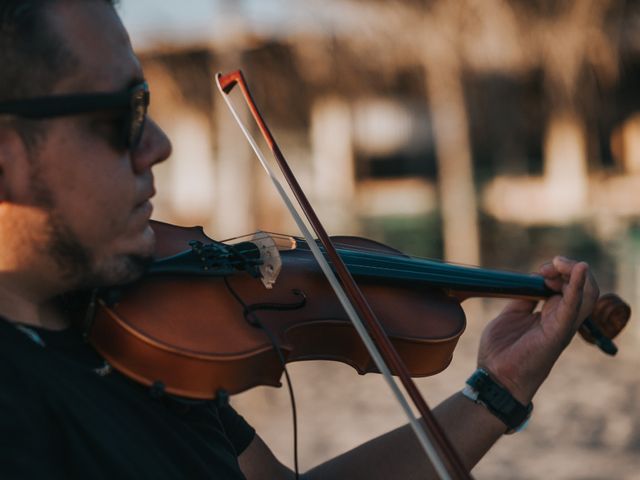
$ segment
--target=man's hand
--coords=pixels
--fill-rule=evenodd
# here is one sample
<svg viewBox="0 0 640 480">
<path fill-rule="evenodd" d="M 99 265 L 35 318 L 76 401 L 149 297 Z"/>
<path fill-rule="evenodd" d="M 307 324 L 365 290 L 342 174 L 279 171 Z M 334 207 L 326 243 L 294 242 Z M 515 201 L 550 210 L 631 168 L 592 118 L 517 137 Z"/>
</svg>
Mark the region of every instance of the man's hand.
<svg viewBox="0 0 640 480">
<path fill-rule="evenodd" d="M 540 274 L 544 276 L 547 286 L 558 293 L 545 302 L 541 311 L 534 312 L 537 301 L 517 300 L 510 302 L 500 314 L 485 329 L 481 338 L 478 356 L 478 366 L 488 371 L 494 379 L 504 386 L 517 400 L 526 405 L 530 402 L 534 394 L 547 376 L 560 354 L 569 343 L 583 321 L 591 312 L 599 295 L 599 288 L 586 263 L 573 261 L 562 257 L 555 257 L 552 262 L 544 264 L 540 269 Z"/>
</svg>

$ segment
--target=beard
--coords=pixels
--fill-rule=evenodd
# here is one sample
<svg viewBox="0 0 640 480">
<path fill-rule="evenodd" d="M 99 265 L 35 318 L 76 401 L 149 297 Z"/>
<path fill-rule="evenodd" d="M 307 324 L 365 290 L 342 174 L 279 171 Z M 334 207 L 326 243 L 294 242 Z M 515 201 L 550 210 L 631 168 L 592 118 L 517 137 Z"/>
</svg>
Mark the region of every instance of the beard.
<svg viewBox="0 0 640 480">
<path fill-rule="evenodd" d="M 85 290 L 122 284 L 130 282 L 141 276 L 153 260 L 152 256 L 146 256 L 133 254 L 100 260 L 96 258 L 90 247 L 84 245 L 64 219 L 56 207 L 55 198 L 52 192 L 41 177 L 39 169 L 35 161 L 32 165 L 31 187 L 36 205 L 47 212 L 47 217 L 45 229 L 45 238 L 41 245 L 41 251 L 57 265 L 62 281 L 72 290 Z"/>
<path fill-rule="evenodd" d="M 90 289 L 121 284 L 130 282 L 141 276 L 152 261 L 152 257 L 132 254 L 128 255 L 123 255 L 100 262 L 96 259 L 89 248 L 85 247 L 74 233 L 53 209 L 50 213 L 48 221 L 48 240 L 46 249 L 49 256 L 56 264 L 64 281 L 69 283 L 75 289 Z"/>
</svg>

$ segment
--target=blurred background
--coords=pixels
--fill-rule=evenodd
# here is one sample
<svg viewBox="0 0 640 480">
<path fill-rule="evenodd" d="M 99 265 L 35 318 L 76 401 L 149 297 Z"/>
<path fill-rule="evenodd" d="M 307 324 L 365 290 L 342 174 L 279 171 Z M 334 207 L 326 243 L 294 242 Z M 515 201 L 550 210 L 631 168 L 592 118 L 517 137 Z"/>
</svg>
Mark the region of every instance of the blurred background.
<svg viewBox="0 0 640 480">
<path fill-rule="evenodd" d="M 260 230 L 299 234 L 223 103 L 212 80 L 215 73 L 241 68 L 271 129 L 329 232 L 360 235 L 379 240 L 409 254 L 529 273 L 557 253 L 589 261 L 604 291 L 615 291 L 640 312 L 640 8 L 640 2 L 629 0 L 184 0 L 180 2 L 121 0 L 120 12 L 143 63 L 153 93 L 152 114 L 174 142 L 173 158 L 158 167 L 154 218 L 184 225 L 202 224 L 210 236 L 220 240 Z M 525 432 L 502 439 L 473 471 L 479 479 L 640 479 L 640 323 L 633 321 L 619 339 L 620 354 L 612 359 L 576 338 L 536 397 L 533 420 Z M 300 463 L 304 470 L 404 422 L 381 379 L 374 375 L 360 377 L 348 366 L 324 363 L 290 365 L 298 401 Z M 233 404 L 255 427 L 283 462 L 292 465 L 291 409 L 285 389 L 258 388 L 234 398 Z M 504 301 L 465 301 L 468 326 L 449 370 L 418 383 L 431 406 L 459 389 L 475 367 L 476 348 L 483 326 L 504 306 Z"/>
</svg>

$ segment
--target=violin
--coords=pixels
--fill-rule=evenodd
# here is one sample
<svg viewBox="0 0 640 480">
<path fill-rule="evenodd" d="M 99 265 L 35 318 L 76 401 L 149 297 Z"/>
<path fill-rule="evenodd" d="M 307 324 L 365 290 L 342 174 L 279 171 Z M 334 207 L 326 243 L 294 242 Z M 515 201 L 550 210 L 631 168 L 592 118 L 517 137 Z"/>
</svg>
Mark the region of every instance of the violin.
<svg viewBox="0 0 640 480">
<path fill-rule="evenodd" d="M 125 374 L 160 391 L 201 399 L 241 391 L 256 385 L 278 385 L 286 361 L 327 358 L 351 364 L 361 373 L 379 370 L 408 419 L 409 424 L 440 479 L 468 479 L 472 478 L 416 387 L 411 376 L 434 374 L 447 366 L 466 321 L 459 302 L 469 296 L 510 296 L 540 299 L 552 295 L 542 279 L 419 261 L 378 243 L 353 237 L 331 239 L 319 220 L 259 112 L 241 71 L 215 75 L 218 89 L 307 242 L 290 237 L 260 235 L 235 246 L 209 240 L 200 229 L 183 229 L 156 223 L 159 240 L 157 259 L 144 280 L 127 289 L 126 295 L 112 289 L 101 298 L 90 336 L 96 349 Z M 583 322 L 587 340 L 596 342 L 605 352 L 614 353 L 616 347 L 609 341 L 627 323 L 631 309 L 615 295 L 602 296 L 591 319 Z M 249 109 L 308 222 L 317 235 L 317 242 L 228 98 L 235 86 L 239 86 Z M 420 421 L 409 406 L 408 397 L 421 415 Z M 405 396 L 392 376 L 396 375 L 406 390 Z"/>
<path fill-rule="evenodd" d="M 199 227 L 185 228 L 158 222 L 151 222 L 157 237 L 156 260 L 142 279 L 130 285 L 104 292 L 98 300 L 98 307 L 88 334 L 90 342 L 113 367 L 136 381 L 174 395 L 196 399 L 212 399 L 222 392 L 235 394 L 260 385 L 279 386 L 285 362 L 309 360 L 334 360 L 350 365 L 362 374 L 378 371 L 302 238 L 257 234 L 253 239 L 231 245 L 209 239 Z M 357 237 L 333 237 L 334 244 L 371 305 L 412 376 L 419 377 L 435 374 L 447 368 L 466 322 L 460 302 L 469 297 L 498 297 L 544 299 L 556 293 L 547 288 L 541 276 L 462 266 L 414 258 L 375 241 Z M 631 308 L 616 295 L 606 294 L 599 299 L 591 319 L 580 330 L 585 338 L 613 354 L 611 341 L 627 323 Z"/>
</svg>

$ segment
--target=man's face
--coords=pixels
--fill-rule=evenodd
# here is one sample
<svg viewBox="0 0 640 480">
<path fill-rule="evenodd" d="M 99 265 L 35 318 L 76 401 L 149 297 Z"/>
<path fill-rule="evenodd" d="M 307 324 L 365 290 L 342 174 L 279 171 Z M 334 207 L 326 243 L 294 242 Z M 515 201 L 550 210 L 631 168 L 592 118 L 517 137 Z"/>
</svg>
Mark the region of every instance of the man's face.
<svg viewBox="0 0 640 480">
<path fill-rule="evenodd" d="M 154 121 L 148 120 L 142 140 L 134 152 L 124 149 L 117 140 L 121 125 L 117 114 L 105 112 L 47 120 L 47 134 L 30 159 L 30 172 L 28 186 L 24 191 L 17 190 L 17 199 L 33 205 L 43 213 L 39 227 L 42 231 L 31 237 L 46 240 L 37 247 L 38 252 L 53 261 L 63 282 L 74 288 L 118 283 L 131 280 L 141 273 L 142 260 L 153 255 L 154 236 L 148 222 L 151 212 L 150 197 L 155 194 L 151 166 L 167 158 L 170 153 L 170 143 Z M 117 15 L 107 3 L 98 0 L 88 2 L 60 1 L 51 8 L 50 17 L 53 26 L 79 62 L 75 71 L 58 85 L 53 94 L 108 92 L 119 91 L 138 83 L 143 79 L 140 65 L 131 48 L 128 37 Z"/>
</svg>

